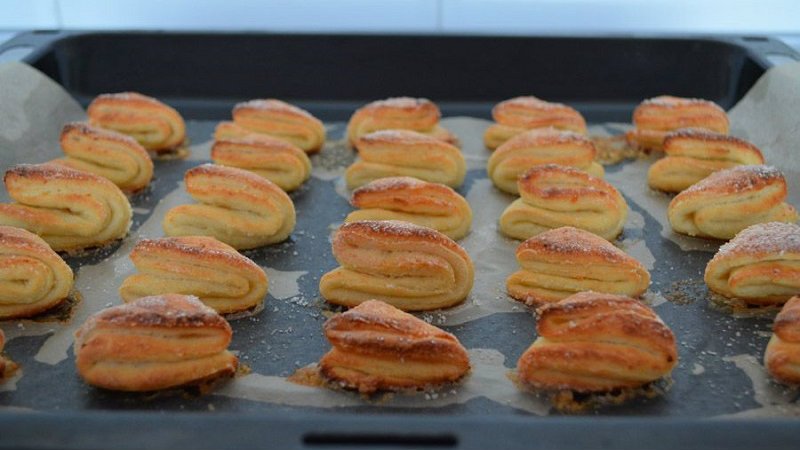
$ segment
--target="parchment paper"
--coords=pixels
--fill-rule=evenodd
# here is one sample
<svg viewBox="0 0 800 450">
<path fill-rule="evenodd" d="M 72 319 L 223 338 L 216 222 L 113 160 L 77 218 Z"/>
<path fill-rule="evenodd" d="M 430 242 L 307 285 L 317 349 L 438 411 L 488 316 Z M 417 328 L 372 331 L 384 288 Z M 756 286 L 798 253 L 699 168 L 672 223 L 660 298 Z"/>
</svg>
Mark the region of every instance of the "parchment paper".
<svg viewBox="0 0 800 450">
<path fill-rule="evenodd" d="M 170 207 L 192 201 L 183 189 L 182 174 L 189 168 L 209 160 L 210 138 L 216 121 L 187 122 L 192 154 L 185 160 L 156 162 L 156 177 L 149 191 L 132 199 L 134 222 L 130 236 L 112 248 L 67 260 L 77 274 L 76 286 L 83 298 L 70 322 L 9 321 L 0 323 L 9 340 L 5 352 L 23 367 L 13 381 L 0 385 L 0 407 L 38 409 L 123 409 L 245 411 L 270 409 L 290 413 L 336 409 L 380 414 L 387 411 L 459 414 L 549 414 L 547 402 L 517 390 L 507 377 L 519 357 L 535 338 L 535 323 L 528 308 L 509 299 L 504 292 L 504 278 L 518 268 L 513 251 L 520 242 L 503 237 L 497 230 L 498 215 L 514 198 L 495 189 L 486 177 L 485 164 L 489 154 L 480 142 L 488 121 L 463 117 L 444 118 L 442 124 L 460 137 L 470 172 L 459 192 L 468 199 L 475 213 L 472 233 L 461 241 L 477 265 L 475 288 L 463 306 L 418 316 L 453 332 L 470 351 L 474 370 L 464 383 L 433 392 L 364 399 L 355 394 L 292 384 L 285 379 L 297 369 L 316 362 L 329 347 L 322 334 L 322 322 L 337 310 L 320 299 L 317 287 L 320 276 L 337 265 L 330 252 L 330 235 L 350 210 L 341 174 L 355 156 L 343 143 L 344 123 L 327 124 L 328 142 L 321 154 L 313 157 L 313 177 L 291 196 L 298 212 L 298 226 L 288 242 L 244 253 L 268 271 L 271 287 L 265 310 L 255 317 L 233 321 L 234 339 L 231 347 L 254 373 L 233 380 L 208 396 L 119 394 L 86 387 L 75 373 L 72 349 L 72 332 L 93 312 L 120 302 L 117 292 L 120 282 L 134 271 L 127 254 L 139 238 L 162 236 L 161 219 Z M 598 414 L 712 417 L 798 415 L 797 392 L 771 382 L 760 364 L 771 326 L 771 318 L 735 318 L 710 306 L 701 273 L 720 243 L 674 235 L 666 222 L 666 205 L 671 197 L 646 189 L 646 171 L 653 157 L 607 166 L 607 179 L 624 193 L 630 207 L 630 217 L 618 245 L 645 264 L 654 280 L 646 299 L 676 334 L 681 361 L 673 374 L 674 385 L 663 398 L 636 401 L 626 406 L 599 410 Z M 23 162 L 41 162 L 60 156 L 57 139 L 62 123 L 86 117 L 83 111 L 66 92 L 35 70 L 17 62 L 0 67 L 0 168 Z M 797 114 L 789 114 L 799 103 L 800 63 L 781 67 L 768 73 L 731 113 L 734 134 L 760 144 L 770 163 L 789 171 L 787 175 L 797 207 L 797 149 L 800 138 Z M 594 124 L 589 128 L 594 135 L 622 134 L 628 124 Z"/>
<path fill-rule="evenodd" d="M 790 186 L 795 192 L 800 188 L 797 184 L 797 175 L 800 170 L 800 62 L 792 62 L 773 68 L 754 85 L 737 105 L 728 112 L 731 122 L 731 134 L 744 138 L 755 144 L 763 151 L 768 163 L 776 165 L 783 170 L 792 172 L 795 176 L 790 181 Z"/>
<path fill-rule="evenodd" d="M 63 155 L 57 145 L 62 126 L 69 121 L 85 120 L 86 114 L 79 104 L 59 85 L 34 68 L 22 63 L 11 62 L 0 65 L 0 150 L 2 154 L 0 161 L 4 173 L 10 163 L 22 162 L 37 163 L 46 161 Z"/>
</svg>

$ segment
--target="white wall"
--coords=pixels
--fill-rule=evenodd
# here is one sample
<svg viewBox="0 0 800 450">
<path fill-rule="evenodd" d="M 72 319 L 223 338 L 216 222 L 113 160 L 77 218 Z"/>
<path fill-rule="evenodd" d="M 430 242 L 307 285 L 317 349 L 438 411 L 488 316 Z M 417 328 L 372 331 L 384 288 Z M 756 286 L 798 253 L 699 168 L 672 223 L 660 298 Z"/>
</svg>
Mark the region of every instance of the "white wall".
<svg viewBox="0 0 800 450">
<path fill-rule="evenodd" d="M 153 29 L 318 31 L 395 32 L 522 33 L 549 33 L 562 34 L 652 32 L 665 33 L 719 33 L 786 34 L 800 33 L 800 0 L 772 0 L 752 1 L 728 0 L 334 0 L 0 0 L 0 30 L 34 29 Z"/>
</svg>

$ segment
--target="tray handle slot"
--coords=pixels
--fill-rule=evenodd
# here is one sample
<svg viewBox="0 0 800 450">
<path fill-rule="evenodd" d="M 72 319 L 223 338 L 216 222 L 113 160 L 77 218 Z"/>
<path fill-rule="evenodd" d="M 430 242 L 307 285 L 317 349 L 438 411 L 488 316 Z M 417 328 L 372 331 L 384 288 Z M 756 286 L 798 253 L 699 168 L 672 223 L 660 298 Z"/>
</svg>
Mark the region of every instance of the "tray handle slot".
<svg viewBox="0 0 800 450">
<path fill-rule="evenodd" d="M 305 447 L 310 448 L 351 447 L 391 447 L 414 448 L 457 448 L 458 440 L 456 436 L 451 434 L 410 434 L 388 433 L 348 433 L 326 432 L 318 432 L 316 433 L 308 433 L 303 436 L 302 441 Z"/>
</svg>

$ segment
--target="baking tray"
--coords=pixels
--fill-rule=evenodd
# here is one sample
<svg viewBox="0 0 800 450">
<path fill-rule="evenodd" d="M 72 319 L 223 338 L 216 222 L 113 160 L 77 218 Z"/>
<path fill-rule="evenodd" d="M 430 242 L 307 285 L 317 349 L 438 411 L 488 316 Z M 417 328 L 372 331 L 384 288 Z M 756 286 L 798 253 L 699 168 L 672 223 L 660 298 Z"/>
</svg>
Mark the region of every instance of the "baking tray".
<svg viewBox="0 0 800 450">
<path fill-rule="evenodd" d="M 232 389 L 225 395 L 200 396 L 189 393 L 150 396 L 110 393 L 85 386 L 76 375 L 72 355 L 54 365 L 40 362 L 48 335 L 18 337 L 7 344 L 6 352 L 24 368 L 15 390 L 0 393 L 0 414 L 0 447 L 51 448 L 166 448 L 178 445 L 206 448 L 385 446 L 425 448 L 642 448 L 709 448 L 796 447 L 799 426 L 779 413 L 796 408 L 796 395 L 752 374 L 769 336 L 770 318 L 736 318 L 710 307 L 699 274 L 714 251 L 707 244 L 663 239 L 663 211 L 651 211 L 647 202 L 627 196 L 636 225 L 626 230 L 625 239 L 646 244 L 652 259 L 653 291 L 685 304 L 656 300 L 656 310 L 677 334 L 681 361 L 667 396 L 597 411 L 587 416 L 537 415 L 539 404 L 525 402 L 510 384 L 502 388 L 502 377 L 535 338 L 535 322 L 526 309 L 498 296 L 499 311 L 444 328 L 456 334 L 468 349 L 492 347 L 503 360 L 478 365 L 469 382 L 483 395 L 470 396 L 466 386 L 432 397 L 361 400 L 356 394 L 323 391 L 313 395 L 302 389 L 281 399 L 244 400 Z M 215 122 L 227 118 L 236 101 L 268 96 L 286 99 L 310 110 L 326 122 L 330 144 L 314 161 L 317 168 L 340 164 L 352 157 L 341 142 L 345 121 L 355 108 L 371 100 L 397 95 L 425 96 L 437 102 L 447 118 L 444 122 L 463 137 L 466 152 L 478 156 L 480 128 L 496 101 L 526 93 L 574 105 L 593 123 L 626 122 L 639 100 L 664 93 L 710 99 L 727 108 L 734 104 L 770 66 L 770 56 L 799 57 L 778 41 L 757 37 L 687 38 L 631 37 L 568 38 L 429 36 L 355 36 L 242 34 L 30 32 L 2 45 L 1 50 L 30 48 L 25 60 L 57 82 L 84 105 L 99 93 L 136 89 L 175 105 L 187 119 L 194 155 L 185 161 L 158 161 L 153 190 L 135 198 L 134 234 L 159 208 L 158 201 L 176 191 L 185 169 L 201 163 Z M 335 177 L 316 176 L 292 196 L 298 212 L 298 226 L 288 242 L 245 253 L 255 261 L 276 271 L 275 281 L 294 273 L 297 286 L 271 287 L 266 310 L 257 317 L 235 321 L 232 347 L 255 373 L 279 379 L 316 360 L 329 348 L 320 329 L 331 308 L 318 298 L 317 285 L 320 275 L 336 266 L 328 241 L 332 226 L 350 210 Z M 67 260 L 73 268 L 106 266 L 119 248 Z M 473 163 L 460 193 L 487 185 L 485 170 Z M 631 164 L 608 166 L 609 179 L 618 184 L 630 178 Z M 729 417 L 743 411 L 767 411 L 779 418 Z M 609 134 L 621 132 L 615 125 L 602 125 L 592 131 Z M 15 162 L 0 153 L 2 169 Z M 475 211 L 491 209 L 488 204 L 472 204 Z M 425 318 L 438 324 L 440 315 L 427 314 Z M 472 255 L 481 271 L 482 255 Z M 499 369 L 487 377 L 485 366 Z M 288 297 L 273 298 L 282 288 Z M 108 304 L 120 302 L 110 294 Z"/>
</svg>

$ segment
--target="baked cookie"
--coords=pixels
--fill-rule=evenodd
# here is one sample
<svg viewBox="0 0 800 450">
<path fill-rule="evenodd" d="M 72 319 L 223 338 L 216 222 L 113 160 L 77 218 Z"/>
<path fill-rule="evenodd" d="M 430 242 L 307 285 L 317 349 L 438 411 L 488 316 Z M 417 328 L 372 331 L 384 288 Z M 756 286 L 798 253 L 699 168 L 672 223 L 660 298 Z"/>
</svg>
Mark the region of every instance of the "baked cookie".
<svg viewBox="0 0 800 450">
<path fill-rule="evenodd" d="M 683 98 L 671 96 L 659 96 L 644 101 L 634 110 L 633 117 L 634 130 L 628 132 L 627 137 L 629 141 L 644 149 L 659 150 L 663 149 L 663 140 L 669 132 L 684 128 L 700 128 L 722 134 L 729 134 L 729 120 L 724 110 L 713 102 L 701 99 Z"/>
<path fill-rule="evenodd" d="M 400 221 L 361 221 L 343 224 L 336 233 L 333 240 L 333 254 L 341 266 L 325 274 L 320 280 L 320 291 L 323 297 L 331 303 L 352 307 L 365 301 L 374 299 L 383 301 L 405 311 L 419 311 L 450 307 L 462 302 L 470 292 L 474 281 L 474 269 L 471 259 L 464 249 L 445 235 L 432 229 Z"/>
<path fill-rule="evenodd" d="M 518 379 L 524 385 L 538 390 L 551 391 L 567 390 L 579 393 L 601 393 L 619 389 L 640 387 L 669 375 L 678 361 L 675 338 L 672 332 L 651 309 L 639 301 L 622 296 L 589 292 L 581 292 L 556 303 L 545 305 L 538 309 L 537 338 L 518 361 Z"/>
<path fill-rule="evenodd" d="M 646 291 L 650 283 L 650 274 L 641 263 L 600 237 L 586 231 L 570 227 L 562 227 L 538 234 L 519 245 L 516 252 L 516 257 L 521 269 L 508 277 L 506 284 L 509 295 L 515 299 L 530 304 L 537 305 L 559 301 L 576 293 L 588 291 L 638 297 Z"/>
<path fill-rule="evenodd" d="M 738 166 L 716 172 L 678 194 L 670 203 L 667 211 L 669 221 L 674 231 L 692 236 L 722 239 L 731 239 L 740 231 L 754 224 L 778 221 L 793 223 L 797 221 L 798 215 L 794 207 L 786 203 L 787 187 L 783 174 L 774 167 L 762 166 Z"/>
<path fill-rule="evenodd" d="M 34 165 L 21 164 L 13 167 L 5 173 L 4 181 L 9 195 L 16 203 L 0 204 L 0 224 L 22 228 L 39 235 L 54 251 L 70 251 L 105 245 L 126 235 L 131 224 L 132 212 L 128 199 L 115 184 L 103 177 L 56 164 L 47 163 Z"/>
<path fill-rule="evenodd" d="M 24 229 L 0 225 L 0 320 L 29 317 L 57 306 L 67 298 L 73 286 L 74 278 L 71 268 L 40 237 Z"/>
<path fill-rule="evenodd" d="M 710 290 L 728 299 L 737 299 L 747 304 L 760 306 L 781 305 L 791 297 L 800 294 L 800 226 L 781 222 L 774 222 L 753 225 L 740 232 L 729 242 L 723 245 L 707 265 L 704 278 Z"/>
<path fill-rule="evenodd" d="M 578 133 L 548 129 L 537 129 L 520 133 L 507 141 L 493 152 L 488 161 L 487 166 L 488 176 L 499 189 L 512 194 L 519 194 L 517 183 L 519 177 L 529 169 L 537 165 L 554 164 L 573 167 L 587 172 L 595 177 L 602 178 L 605 172 L 601 165 L 594 161 L 596 150 L 592 142 L 584 136 Z"/>
<path fill-rule="evenodd" d="M 765 367 L 772 377 L 782 383 L 793 385 L 800 385 L 800 296 L 793 296 L 784 306 L 775 319 L 773 327 L 773 334 L 766 348 L 764 359 Z"/>
<path fill-rule="evenodd" d="M 503 144 L 510 138 L 527 130 L 542 128 L 553 128 L 558 130 L 571 131 L 582 134 L 586 134 L 586 123 L 582 115 L 576 110 L 564 104 L 547 102 L 532 96 L 522 96 L 503 101 L 494 106 L 492 113 L 495 123 L 488 127 L 484 135 L 484 142 L 486 147 L 493 150 Z"/>
<path fill-rule="evenodd" d="M 253 133 L 270 136 L 287 142 L 309 153 L 317 152 L 322 149 L 326 138 L 326 132 L 323 123 L 305 110 L 277 99 L 258 99 L 236 104 L 232 113 L 234 126 L 224 125 L 222 129 L 218 129 L 217 133 L 225 137 L 243 137 L 248 134 Z"/>
<path fill-rule="evenodd" d="M 217 139 L 212 146 L 211 155 L 213 162 L 220 165 L 239 168 L 253 172 L 271 181 L 287 192 L 298 188 L 310 177 L 312 168 L 310 160 L 305 152 L 297 146 L 282 140 L 265 135 L 251 135 L 250 137 L 230 138 Z"/>
<path fill-rule="evenodd" d="M 472 211 L 467 201 L 452 189 L 442 184 L 426 182 L 410 177 L 389 177 L 373 181 L 355 190 L 352 194 L 350 202 L 353 207 L 358 208 L 346 217 L 345 222 L 352 222 L 364 220 L 400 220 L 435 229 L 453 239 L 460 239 L 468 233 L 472 222 Z"/>
<path fill-rule="evenodd" d="M 532 167 L 522 174 L 517 182 L 517 189 L 521 197 L 508 206 L 501 216 L 499 221 L 500 229 L 504 234 L 516 239 L 526 239 L 545 231 L 563 226 L 572 226 L 588 231 L 608 240 L 614 239 L 622 232 L 628 213 L 628 206 L 623 196 L 609 183 L 573 167 L 548 164 Z"/>
<path fill-rule="evenodd" d="M 120 188 L 123 192 L 134 193 L 143 189 L 148 186 L 153 176 L 153 163 L 149 154 L 138 142 L 129 136 L 117 132 L 96 127 L 80 122 L 74 122 L 64 126 L 60 138 L 60 144 L 66 156 L 51 162 L 70 167 L 74 169 L 92 173 L 108 179 Z"/>
<path fill-rule="evenodd" d="M 233 374 L 237 367 L 237 357 L 227 350 L 232 336 L 231 327 L 224 318 L 192 296 L 168 294 L 141 298 L 129 303 L 105 309 L 89 317 L 76 333 L 74 352 L 79 375 L 90 385 L 115 391 L 153 391 L 201 383 Z"/>
<path fill-rule="evenodd" d="M 354 189 L 381 178 L 400 176 L 408 176 L 435 183 L 440 183 L 454 188 L 462 185 L 466 172 L 466 162 L 460 150 L 456 147 L 443 141 L 416 132 L 401 130 L 388 130 L 375 132 L 359 138 L 356 144 L 360 157 L 344 172 L 348 189 Z"/>
<path fill-rule="evenodd" d="M 663 143 L 665 157 L 655 162 L 648 171 L 648 183 L 651 188 L 667 192 L 680 192 L 717 171 L 741 165 L 759 165 L 764 163 L 764 159 L 759 149 L 745 140 L 701 129 L 682 129 L 667 134 Z"/>
<path fill-rule="evenodd" d="M 363 393 L 370 393 L 380 390 L 421 389 L 449 382 L 454 382 L 465 376 L 470 369 L 469 355 L 455 336 L 427 323 L 384 302 L 371 300 L 362 303 L 354 308 L 330 318 L 324 325 L 325 335 L 333 347 L 319 362 L 320 371 L 325 378 L 347 388 L 356 389 Z"/>
<path fill-rule="evenodd" d="M 226 314 L 257 309 L 263 304 L 268 288 L 268 279 L 265 271 L 248 258 L 240 254 L 236 250 L 212 237 L 197 236 L 140 240 L 129 255 L 139 273 L 130 276 L 123 281 L 119 291 L 123 300 L 129 302 L 145 296 L 173 293 L 197 296 L 202 302 L 219 313 Z"/>
<path fill-rule="evenodd" d="M 164 233 L 169 236 L 210 236 L 237 249 L 249 249 L 280 242 L 286 240 L 294 229 L 296 218 L 293 202 L 285 192 L 272 182 L 253 173 L 240 169 L 210 164 L 204 164 L 187 171 L 184 178 L 187 191 L 199 204 L 177 206 L 168 211 L 163 222 Z"/>
<path fill-rule="evenodd" d="M 131 136 L 146 149 L 158 153 L 172 152 L 185 143 L 186 135 L 185 122 L 179 113 L 171 107 L 153 98 L 134 92 L 124 92 L 125 93 L 104 94 L 97 97 L 91 102 L 87 110 L 88 118 L 91 125 L 119 132 Z"/>
<path fill-rule="evenodd" d="M 372 102 L 358 109 L 349 120 L 347 128 L 347 137 L 350 144 L 357 147 L 356 143 L 363 136 L 382 130 L 409 130 L 430 136 L 456 146 L 458 145 L 457 137 L 439 125 L 441 114 L 438 107 L 430 100 L 422 98 L 398 97 Z"/>
</svg>

